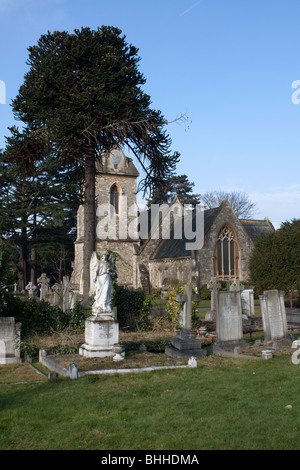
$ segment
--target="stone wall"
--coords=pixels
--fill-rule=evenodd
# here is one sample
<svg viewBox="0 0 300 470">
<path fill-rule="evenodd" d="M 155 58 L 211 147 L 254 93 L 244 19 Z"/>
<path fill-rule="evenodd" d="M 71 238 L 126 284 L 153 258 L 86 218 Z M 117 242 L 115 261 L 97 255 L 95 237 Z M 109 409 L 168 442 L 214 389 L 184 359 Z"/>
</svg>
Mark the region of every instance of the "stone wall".
<svg viewBox="0 0 300 470">
<path fill-rule="evenodd" d="M 226 223 L 232 228 L 235 233 L 238 247 L 238 270 L 239 278 L 244 282 L 248 280 L 249 274 L 249 259 L 254 246 L 253 243 L 229 204 L 225 201 L 221 205 L 218 212 L 205 236 L 204 246 L 201 250 L 194 252 L 195 259 L 199 272 L 199 283 L 198 287 L 208 283 L 211 277 L 215 275 L 214 257 L 216 244 L 219 232 Z"/>
</svg>

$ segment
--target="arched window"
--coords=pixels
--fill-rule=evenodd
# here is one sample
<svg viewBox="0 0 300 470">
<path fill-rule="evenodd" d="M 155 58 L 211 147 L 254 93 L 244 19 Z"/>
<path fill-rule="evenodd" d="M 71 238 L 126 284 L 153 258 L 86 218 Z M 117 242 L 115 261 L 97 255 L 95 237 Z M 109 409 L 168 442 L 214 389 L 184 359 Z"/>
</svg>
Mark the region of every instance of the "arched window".
<svg viewBox="0 0 300 470">
<path fill-rule="evenodd" d="M 111 187 L 110 194 L 110 201 L 111 209 L 113 210 L 114 214 L 119 214 L 119 195 L 120 197 L 119 189 L 116 183 Z"/>
<path fill-rule="evenodd" d="M 215 273 L 219 279 L 224 280 L 236 279 L 238 276 L 238 248 L 235 235 L 231 228 L 226 224 L 220 231 L 218 237 L 216 245 L 215 254 Z"/>
</svg>

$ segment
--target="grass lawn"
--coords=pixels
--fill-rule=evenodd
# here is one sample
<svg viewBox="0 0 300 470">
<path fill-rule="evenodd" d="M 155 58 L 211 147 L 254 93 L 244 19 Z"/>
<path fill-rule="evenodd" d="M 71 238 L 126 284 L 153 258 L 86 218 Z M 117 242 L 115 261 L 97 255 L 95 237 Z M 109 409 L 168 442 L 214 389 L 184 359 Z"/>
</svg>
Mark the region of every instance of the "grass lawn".
<svg viewBox="0 0 300 470">
<path fill-rule="evenodd" d="M 43 380 L 39 383 L 7 384 L 3 379 L 0 388 L 0 450 L 78 450 L 82 449 L 105 450 L 242 450 L 246 449 L 291 450 L 300 449 L 300 405 L 299 382 L 300 366 L 292 364 L 290 350 L 275 352 L 272 360 L 231 358 L 212 356 L 198 359 L 198 368 L 163 370 L 136 374 L 104 376 L 90 375 L 77 380 L 63 379 L 47 381 L 37 374 L 30 380 Z M 10 376 L 29 365 L 0 366 L 0 380 L 4 368 Z"/>
</svg>

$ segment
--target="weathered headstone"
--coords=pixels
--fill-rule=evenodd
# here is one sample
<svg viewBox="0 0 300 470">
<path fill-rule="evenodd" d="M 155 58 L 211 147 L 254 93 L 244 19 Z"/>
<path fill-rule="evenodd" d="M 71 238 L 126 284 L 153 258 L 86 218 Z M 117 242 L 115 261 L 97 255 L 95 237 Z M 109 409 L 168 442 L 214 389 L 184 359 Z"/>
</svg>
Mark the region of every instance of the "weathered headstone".
<svg viewBox="0 0 300 470">
<path fill-rule="evenodd" d="M 184 294 L 178 294 L 175 299 L 179 302 L 183 302 L 183 309 L 181 313 L 181 319 L 180 321 L 182 329 L 178 331 L 176 337 L 171 340 L 171 346 L 166 348 L 165 351 L 166 355 L 170 357 L 177 358 L 205 356 L 208 352 L 202 349 L 202 345 L 201 340 L 197 339 L 196 332 L 191 330 L 192 302 L 201 300 L 199 294 L 193 294 L 191 285 L 185 285 L 184 290 Z"/>
<path fill-rule="evenodd" d="M 217 278 L 218 277 L 212 277 L 208 284 L 207 285 L 208 288 L 211 292 L 211 311 L 206 313 L 206 315 L 205 319 L 209 321 L 214 321 L 216 320 L 217 300 L 217 295 L 218 291 L 221 287 L 221 285 Z"/>
<path fill-rule="evenodd" d="M 232 291 L 219 291 L 217 299 L 217 313 L 216 324 L 217 342 L 216 344 L 217 348 L 231 349 L 237 346 L 242 346 L 246 343 L 243 339 L 242 314 L 241 297 L 240 292 Z"/>
<path fill-rule="evenodd" d="M 254 292 L 252 288 L 248 288 L 250 289 L 245 289 L 241 292 L 242 312 L 249 317 L 254 317 Z"/>
<path fill-rule="evenodd" d="M 259 296 L 260 302 L 265 342 L 269 342 L 277 340 L 289 340 L 285 307 L 284 298 L 284 293 L 280 291 L 276 290 L 267 290 L 269 291 L 264 291 L 263 295 Z"/>
<path fill-rule="evenodd" d="M 34 298 L 36 290 L 36 287 L 33 282 L 29 282 L 27 286 L 25 288 L 28 292 L 29 299 L 30 298 Z"/>
<path fill-rule="evenodd" d="M 0 317 L 0 364 L 6 364 L 17 363 L 21 362 L 20 355 L 20 335 L 21 323 L 15 324 L 15 317 Z"/>
<path fill-rule="evenodd" d="M 77 286 L 71 283 L 69 277 L 64 275 L 63 279 L 62 290 L 62 309 L 65 313 L 73 308 L 74 308 L 76 299 L 74 292 L 77 288 Z"/>
<path fill-rule="evenodd" d="M 243 291 L 244 287 L 245 286 L 241 283 L 240 279 L 235 279 L 230 285 L 229 290 L 232 292 L 239 292 Z"/>
<path fill-rule="evenodd" d="M 40 277 L 37 280 L 37 281 L 40 285 L 40 300 L 46 301 L 47 300 L 47 296 L 49 289 L 49 284 L 50 280 L 47 277 L 45 273 L 42 273 Z"/>
<path fill-rule="evenodd" d="M 53 293 L 53 298 L 52 305 L 55 306 L 62 307 L 62 295 L 63 287 L 61 283 L 55 283 L 52 287 L 51 289 Z"/>
</svg>

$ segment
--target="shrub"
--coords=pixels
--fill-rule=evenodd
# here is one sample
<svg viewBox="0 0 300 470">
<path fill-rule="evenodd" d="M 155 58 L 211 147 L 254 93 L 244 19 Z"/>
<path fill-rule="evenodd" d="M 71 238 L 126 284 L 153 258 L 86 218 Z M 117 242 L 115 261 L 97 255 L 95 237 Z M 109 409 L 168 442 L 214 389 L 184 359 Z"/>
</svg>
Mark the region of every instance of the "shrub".
<svg viewBox="0 0 300 470">
<path fill-rule="evenodd" d="M 112 306 L 117 308 L 117 316 L 121 328 L 125 327 L 141 331 L 145 331 L 150 329 L 150 322 L 149 317 L 151 309 L 151 300 L 146 294 L 144 290 L 140 289 L 134 291 L 127 288 L 127 287 L 115 285 L 112 301 Z"/>
<path fill-rule="evenodd" d="M 210 300 L 211 298 L 211 292 L 209 288 L 208 290 L 207 284 L 206 284 L 202 286 L 200 290 L 200 296 L 201 300 Z"/>
<path fill-rule="evenodd" d="M 184 285 L 179 283 L 176 288 L 168 291 L 166 301 L 167 299 L 166 306 L 166 310 L 169 314 L 169 317 L 167 317 L 173 329 L 180 328 L 179 317 L 181 311 L 183 307 L 183 302 L 176 301 L 176 294 L 184 294 Z M 198 325 L 198 321 L 197 308 L 198 302 L 192 302 L 192 328 L 196 328 Z"/>
<path fill-rule="evenodd" d="M 51 306 L 48 302 L 31 299 L 22 301 L 22 300 L 12 295 L 5 292 L 0 299 L 0 316 L 11 316 L 15 317 L 15 321 L 21 323 L 21 337 L 23 339 L 33 334 L 49 335 L 62 330 L 69 326 L 81 332 L 84 328 L 84 323 L 86 318 L 90 312 L 84 309 L 77 303 L 75 308 L 69 312 L 63 312 L 58 306 Z"/>
</svg>

